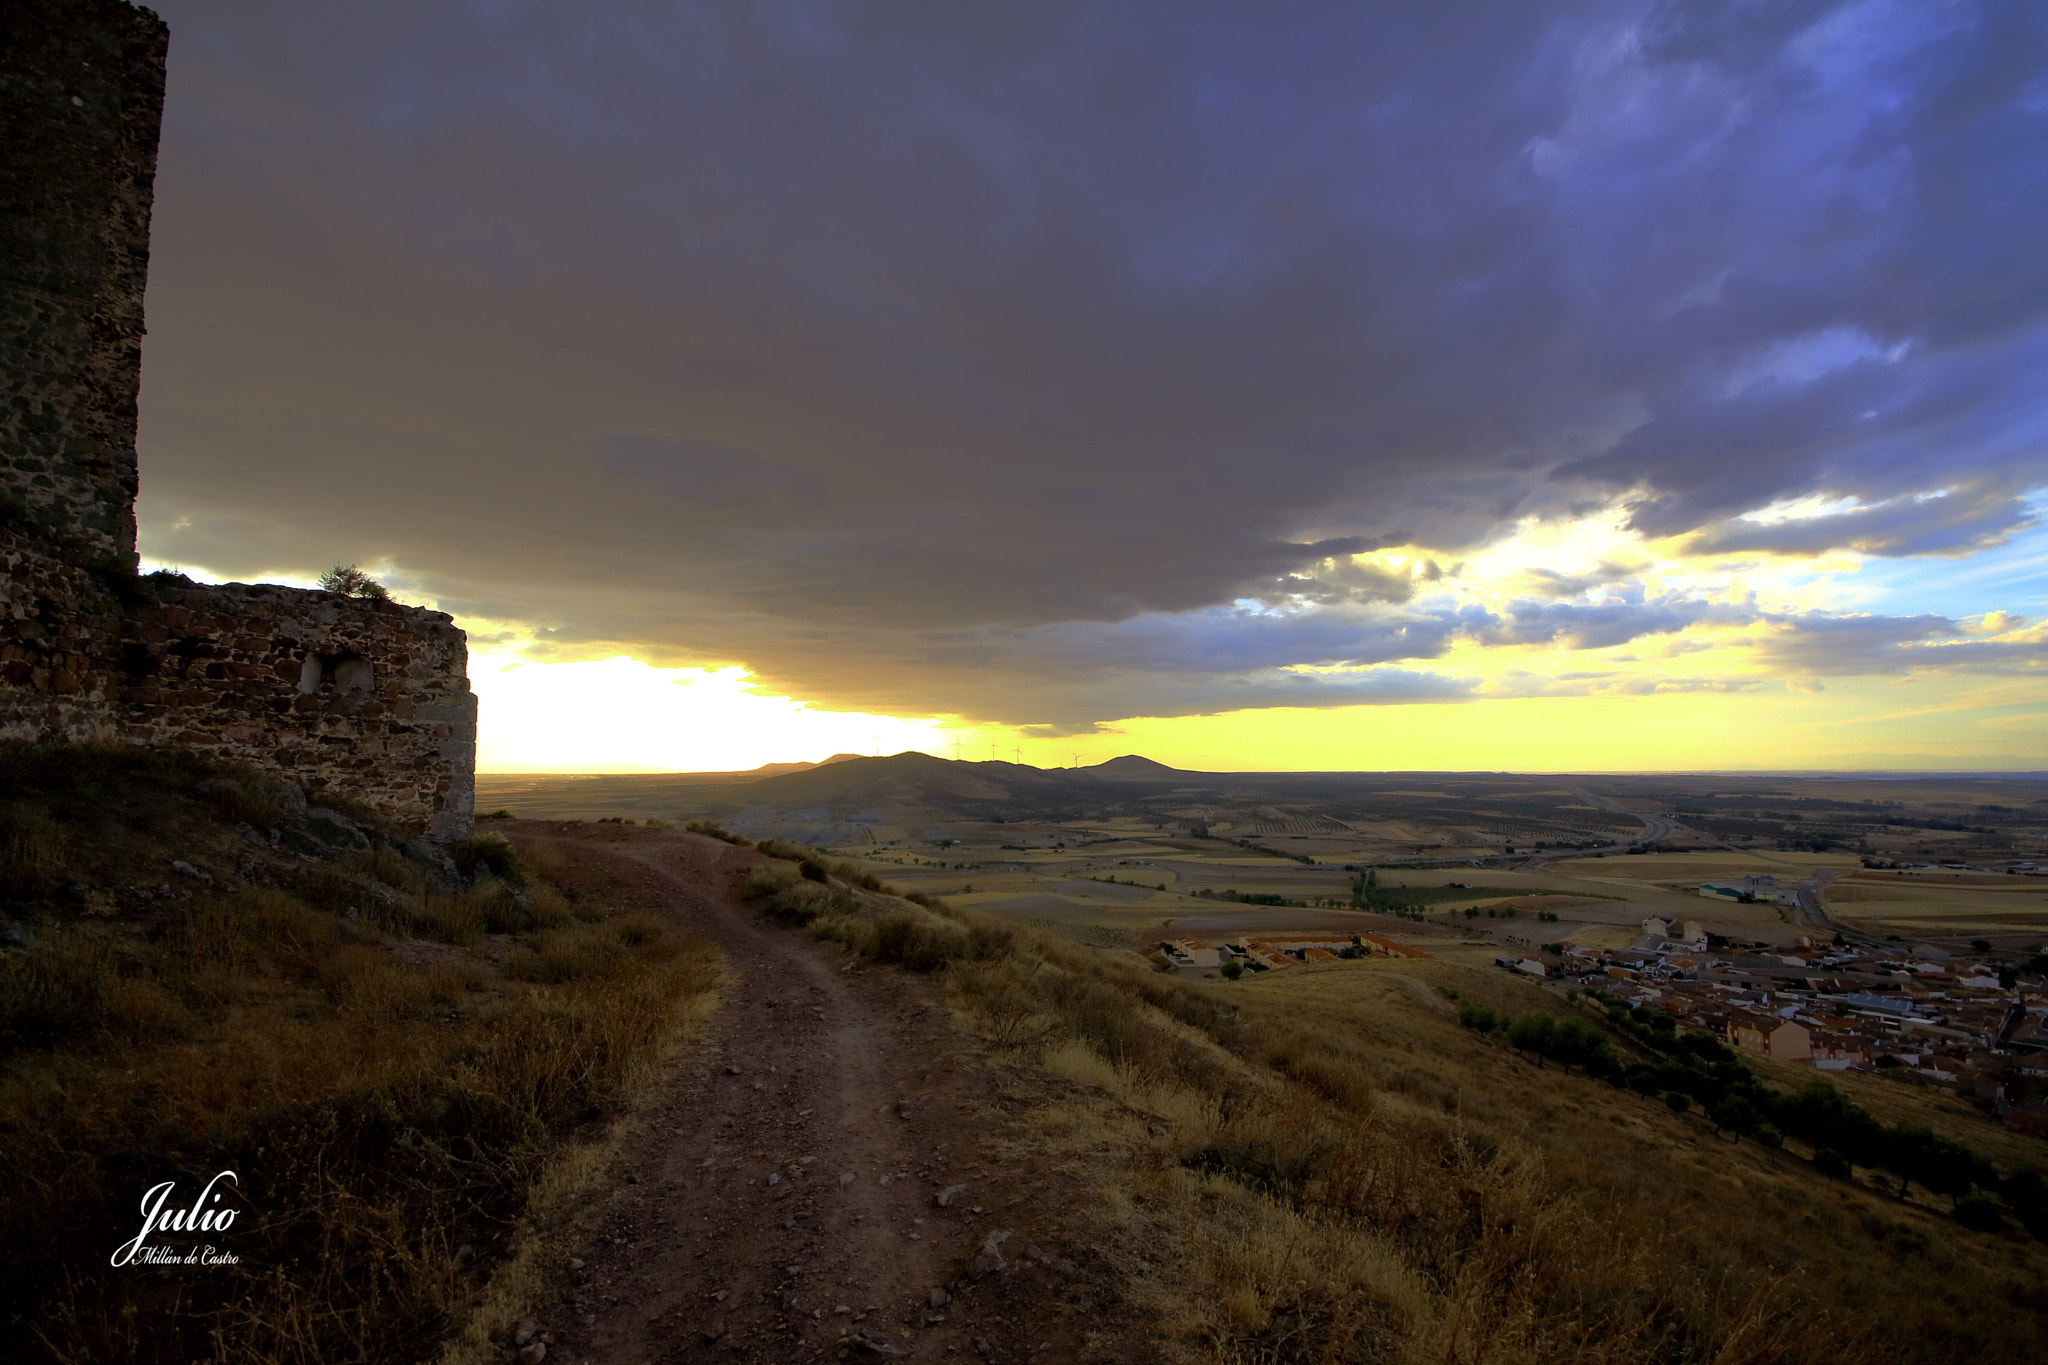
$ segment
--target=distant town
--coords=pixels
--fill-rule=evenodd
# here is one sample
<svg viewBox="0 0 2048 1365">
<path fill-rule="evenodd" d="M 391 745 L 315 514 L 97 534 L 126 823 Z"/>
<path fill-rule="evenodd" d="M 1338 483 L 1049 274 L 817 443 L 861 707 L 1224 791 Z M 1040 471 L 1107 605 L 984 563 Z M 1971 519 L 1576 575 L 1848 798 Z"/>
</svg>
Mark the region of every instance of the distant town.
<svg viewBox="0 0 2048 1365">
<path fill-rule="evenodd" d="M 1802 937 L 1795 946 L 1733 940 L 1708 931 L 1701 923 L 1652 916 L 1643 920 L 1641 938 L 1625 949 L 1543 944 L 1524 954 L 1496 956 L 1495 964 L 1558 989 L 1584 990 L 1668 1014 L 1679 1028 L 1710 1034 L 1740 1049 L 1825 1071 L 1856 1069 L 1899 1082 L 1948 1092 L 2018 1131 L 2048 1138 L 2048 946 L 2019 966 L 1989 948 L 1959 954 L 1930 943 L 1858 943 Z M 1425 950 L 1375 933 L 1342 936 L 1243 937 L 1218 941 L 1182 937 L 1158 945 L 1171 967 L 1233 976 L 1378 956 L 1429 957 Z M 1710 897 L 1728 888 L 1702 887 Z"/>
</svg>

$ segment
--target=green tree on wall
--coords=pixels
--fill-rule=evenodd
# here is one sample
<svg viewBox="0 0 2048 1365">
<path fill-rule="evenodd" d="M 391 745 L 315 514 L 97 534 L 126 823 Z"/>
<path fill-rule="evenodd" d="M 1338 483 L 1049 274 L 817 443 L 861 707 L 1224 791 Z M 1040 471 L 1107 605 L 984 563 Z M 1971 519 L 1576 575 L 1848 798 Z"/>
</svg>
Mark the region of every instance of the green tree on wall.
<svg viewBox="0 0 2048 1365">
<path fill-rule="evenodd" d="M 350 597 L 377 600 L 389 600 L 390 593 L 381 583 L 352 564 L 336 565 L 320 577 L 316 586 L 324 590 Z"/>
</svg>

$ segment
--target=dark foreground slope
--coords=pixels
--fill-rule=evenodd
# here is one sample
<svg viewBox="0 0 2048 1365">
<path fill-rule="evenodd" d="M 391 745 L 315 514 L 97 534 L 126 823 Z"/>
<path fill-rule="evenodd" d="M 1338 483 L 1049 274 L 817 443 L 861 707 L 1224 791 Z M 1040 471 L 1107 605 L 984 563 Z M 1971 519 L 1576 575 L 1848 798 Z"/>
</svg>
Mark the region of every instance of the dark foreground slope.
<svg viewBox="0 0 2048 1365">
<path fill-rule="evenodd" d="M 307 806 L 294 787 L 171 752 L 0 744 L 0 1169 L 0 1332 L 7 1360 L 324 1362 L 418 1360 L 463 1319 L 484 1281 L 517 1253 L 507 1235 L 563 1177 L 596 1125 L 634 1099 L 715 1005 L 721 970 L 714 949 L 658 916 L 625 912 L 599 894 L 570 899 L 497 836 L 443 850 L 395 837 L 361 813 Z M 208 1187 L 234 1218 L 201 1229 L 152 1232 L 145 1244 L 180 1259 L 167 1265 L 117 1250 L 143 1232 L 146 1193 L 170 1182 L 163 1208 L 188 1207 Z"/>
</svg>

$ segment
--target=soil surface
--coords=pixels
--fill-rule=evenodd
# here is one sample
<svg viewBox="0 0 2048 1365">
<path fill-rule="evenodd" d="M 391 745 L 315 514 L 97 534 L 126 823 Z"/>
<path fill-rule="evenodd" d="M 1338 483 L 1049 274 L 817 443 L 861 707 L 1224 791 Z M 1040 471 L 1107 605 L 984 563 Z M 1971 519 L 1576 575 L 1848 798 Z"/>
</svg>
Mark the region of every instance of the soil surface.
<svg viewBox="0 0 2048 1365">
<path fill-rule="evenodd" d="M 724 949 L 734 978 L 709 1035 L 681 1058 L 636 1118 L 612 1172 L 567 1226 L 547 1232 L 549 1282 L 535 1318 L 550 1360 L 622 1365 L 651 1362 L 858 1359 L 1141 1362 L 1154 1355 L 1118 1304 L 1080 1178 L 1018 1154 L 1021 1112 L 1062 1098 L 1061 1083 L 1007 1067 L 954 1027 L 931 978 L 855 962 L 838 947 L 759 920 L 732 893 L 733 877 L 761 856 L 703 836 L 619 826 L 520 821 L 518 837 L 545 841 L 564 859 L 563 885 L 664 914 Z"/>
</svg>

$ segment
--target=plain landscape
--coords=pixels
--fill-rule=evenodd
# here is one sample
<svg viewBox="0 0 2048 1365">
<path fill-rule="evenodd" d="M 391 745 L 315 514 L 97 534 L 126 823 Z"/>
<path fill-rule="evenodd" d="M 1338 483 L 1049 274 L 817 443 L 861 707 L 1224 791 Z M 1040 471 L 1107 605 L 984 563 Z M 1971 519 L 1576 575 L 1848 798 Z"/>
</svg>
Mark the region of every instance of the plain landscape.
<svg viewBox="0 0 2048 1365">
<path fill-rule="evenodd" d="M 1308 4 L 447 4 L 36 0 L 0 12 L 0 1360 L 83 1365 L 1969 1365 L 2048 1360 L 2048 259 L 2048 6 L 2023 0 Z"/>
<path fill-rule="evenodd" d="M 18 906 L 85 904 L 61 929 L 28 913 L 7 964 L 9 1162 L 35 1190 L 8 1245 L 32 1246 L 30 1227 L 118 1222 L 125 1173 L 198 1156 L 326 1180 L 347 1166 L 351 1201 L 260 1221 L 250 1265 L 155 1319 L 114 1286 L 51 1280 L 56 1261 L 16 1258 L 15 1293 L 61 1296 L 37 1337 L 51 1358 L 220 1359 L 660 1360 L 981 1359 L 996 1361 L 1955 1361 L 2035 1355 L 2048 1329 L 2045 1148 L 1970 1094 L 1731 1048 L 1690 1015 L 1645 1005 L 1681 953 L 1757 954 L 1821 936 L 1801 903 L 1712 902 L 1693 885 L 1769 867 L 1790 886 L 1830 888 L 1874 863 L 1916 863 L 1915 917 L 1951 897 L 1934 878 L 1963 857 L 2028 862 L 2042 785 L 2033 777 L 1784 779 L 1326 775 L 1045 774 L 1011 807 L 985 769 L 915 756 L 847 761 L 762 780 L 483 778 L 493 809 L 445 867 L 362 814 L 294 803 L 274 782 L 169 756 L 9 751 L 10 888 Z M 2039 1009 L 2038 879 L 1979 870 L 2017 889 L 1958 932 L 1999 940 L 1958 954 L 2010 966 L 2014 1004 Z M 1703 915 L 1720 946 L 1635 956 L 1626 981 L 1561 952 L 1553 937 L 1640 940 L 1657 913 Z M 1674 805 L 1832 800 L 1821 821 L 1709 832 Z M 1173 941 L 1239 946 L 1238 971 L 1174 960 Z M 262 1268 L 311 1253 L 324 1275 L 287 1283 Z M 1862 912 L 1840 928 L 1884 946 L 1896 925 Z M 1826 967 L 1772 983 L 1810 1004 Z M 336 1060 L 310 1073 L 287 1060 L 312 1048 Z M 1543 957 L 1548 977 L 1500 964 Z"/>
<path fill-rule="evenodd" d="M 1960 942 L 1987 936 L 2012 949 L 2032 948 L 2048 928 L 2048 881 L 2006 869 L 2048 863 L 2048 774 L 1769 774 L 1569 775 L 1183 772 L 1134 756 L 1083 769 L 1041 769 L 1003 762 L 957 762 L 908 752 L 888 758 L 843 757 L 798 773 L 577 776 L 480 774 L 477 808 L 551 818 L 717 820 L 753 838 L 786 838 L 884 867 L 892 880 L 978 910 L 1135 944 L 1170 928 L 1185 934 L 1326 928 L 1340 922 L 1300 911 L 1351 905 L 1358 867 L 1374 867 L 1378 884 L 1429 910 L 1424 922 L 1448 930 L 1452 913 L 1540 896 L 1559 917 L 1554 941 L 1612 930 L 1631 942 L 1649 914 L 1699 920 L 1720 934 L 1791 944 L 1824 928 Z M 1701 902 L 1699 884 L 1769 876 L 1807 893 L 1791 902 Z M 1277 896 L 1303 905 L 1262 909 L 1214 900 L 1233 896 Z"/>
</svg>

